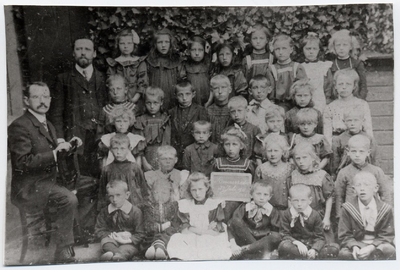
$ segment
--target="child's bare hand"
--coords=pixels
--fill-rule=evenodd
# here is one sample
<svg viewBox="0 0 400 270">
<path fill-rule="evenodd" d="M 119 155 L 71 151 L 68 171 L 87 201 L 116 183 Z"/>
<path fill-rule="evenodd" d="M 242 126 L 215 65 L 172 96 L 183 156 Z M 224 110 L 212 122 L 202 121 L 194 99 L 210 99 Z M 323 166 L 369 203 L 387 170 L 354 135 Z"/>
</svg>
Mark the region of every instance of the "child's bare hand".
<svg viewBox="0 0 400 270">
<path fill-rule="evenodd" d="M 119 235 L 125 240 L 126 240 L 130 239 L 132 235 L 131 233 L 127 231 L 123 231 L 123 232 L 116 233 Z"/>
<path fill-rule="evenodd" d="M 317 255 L 317 254 L 316 250 L 312 249 L 308 250 L 307 254 L 307 258 L 310 259 L 315 259 Z"/>
<path fill-rule="evenodd" d="M 213 221 L 209 224 L 208 228 L 209 230 L 213 230 L 216 229 L 217 223 L 214 221 Z"/>
<path fill-rule="evenodd" d="M 132 243 L 131 239 L 127 238 L 129 239 L 124 239 L 119 233 L 113 232 L 112 234 L 112 238 L 116 241 L 121 244 L 125 244 Z"/>
<path fill-rule="evenodd" d="M 308 253 L 308 249 L 307 248 L 302 242 L 298 241 L 294 241 L 293 244 L 297 246 L 298 249 L 300 254 L 304 257 L 306 257 Z"/>
<path fill-rule="evenodd" d="M 327 231 L 330 229 L 331 223 L 329 217 L 325 218 L 324 218 L 322 222 L 323 224 L 323 229 Z"/>
<path fill-rule="evenodd" d="M 359 247 L 355 246 L 352 248 L 353 250 L 352 254 L 354 259 L 357 260 L 358 260 L 358 256 L 360 249 Z"/>
<path fill-rule="evenodd" d="M 237 256 L 240 255 L 241 251 L 241 247 L 236 244 L 232 244 L 231 247 L 232 254 L 233 256 Z"/>
<path fill-rule="evenodd" d="M 375 249 L 375 246 L 371 245 L 368 245 L 368 246 L 361 248 L 358 253 L 358 259 L 363 260 L 364 260 L 368 259 L 371 254 Z"/>
</svg>

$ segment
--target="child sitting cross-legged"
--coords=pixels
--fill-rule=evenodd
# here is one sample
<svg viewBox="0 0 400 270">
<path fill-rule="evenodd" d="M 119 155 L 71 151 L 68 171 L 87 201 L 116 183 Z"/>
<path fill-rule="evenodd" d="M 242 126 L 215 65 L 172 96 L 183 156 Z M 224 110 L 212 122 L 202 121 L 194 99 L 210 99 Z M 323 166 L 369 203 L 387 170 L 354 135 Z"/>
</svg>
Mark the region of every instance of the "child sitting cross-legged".
<svg viewBox="0 0 400 270">
<path fill-rule="evenodd" d="M 324 259 L 330 257 L 335 257 L 337 253 L 332 256 L 329 248 L 325 247 L 325 243 L 323 231 L 323 226 L 321 217 L 319 213 L 312 209 L 310 205 L 312 201 L 311 190 L 309 186 L 302 184 L 296 184 L 291 187 L 289 191 L 291 207 L 282 213 L 281 218 L 281 228 L 282 241 L 278 247 L 279 259 L 308 259 L 312 260 L 317 259 Z"/>
<path fill-rule="evenodd" d="M 125 181 L 117 180 L 112 180 L 106 185 L 107 194 L 110 204 L 102 209 L 101 210 L 97 218 L 95 229 L 95 233 L 101 240 L 101 245 L 103 253 L 100 259 L 102 261 L 128 261 L 135 255 L 138 253 L 139 245 L 144 236 L 142 213 L 139 208 L 131 204 L 128 200 L 130 196 L 127 183 Z"/>
<path fill-rule="evenodd" d="M 188 190 L 190 198 L 178 201 L 178 216 L 180 223 L 179 233 L 172 235 L 167 247 L 170 258 L 175 258 L 183 260 L 228 260 L 232 255 L 228 239 L 227 228 L 224 222 L 225 220 L 222 202 L 216 199 L 211 198 L 213 194 L 211 189 L 210 182 L 204 174 L 196 172 L 190 175 L 188 179 Z"/>
<path fill-rule="evenodd" d="M 218 146 L 215 144 L 209 141 L 211 134 L 211 123 L 207 121 L 201 120 L 193 123 L 193 129 L 192 134 L 194 138 L 195 142 L 185 148 L 183 159 L 183 168 L 191 172 L 200 172 L 204 173 L 208 177 L 209 177 L 213 169 L 214 160 L 217 156 L 218 152 Z"/>
<path fill-rule="evenodd" d="M 395 235 L 394 232 L 394 219 L 392 207 L 378 199 L 376 195 L 379 188 L 377 180 L 373 174 L 364 171 L 356 174 L 353 179 L 353 185 L 356 196 L 342 205 L 342 211 L 340 217 L 338 233 L 341 244 L 341 249 L 339 255 L 339 259 L 346 260 L 384 260 L 396 258 L 396 251 L 393 245 Z"/>
<path fill-rule="evenodd" d="M 272 206 L 269 202 L 273 193 L 272 185 L 262 181 L 253 183 L 250 192 L 252 199 L 249 203 L 243 203 L 237 208 L 228 224 L 228 231 L 231 237 L 230 241 L 233 254 L 233 258 L 242 259 L 269 259 L 272 251 L 277 248 L 282 238 L 279 233 L 280 219 L 279 211 Z"/>
<path fill-rule="evenodd" d="M 148 188 L 142 171 L 138 164 L 127 159 L 130 152 L 130 141 L 128 136 L 124 134 L 115 134 L 110 141 L 110 151 L 114 157 L 114 161 L 103 168 L 99 183 L 99 194 L 98 209 L 102 208 L 107 204 L 106 187 L 109 182 L 114 179 L 118 179 L 127 183 L 130 194 L 129 198 L 131 203 L 137 206 L 147 200 L 148 194 Z"/>
</svg>

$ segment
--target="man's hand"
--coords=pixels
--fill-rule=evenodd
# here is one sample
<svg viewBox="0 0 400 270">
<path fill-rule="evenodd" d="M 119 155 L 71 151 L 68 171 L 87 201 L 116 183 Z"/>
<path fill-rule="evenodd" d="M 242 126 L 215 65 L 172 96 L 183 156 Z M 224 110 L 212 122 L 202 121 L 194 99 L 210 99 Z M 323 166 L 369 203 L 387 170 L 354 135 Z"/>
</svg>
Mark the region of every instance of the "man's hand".
<svg viewBox="0 0 400 270">
<path fill-rule="evenodd" d="M 77 147 L 79 147 L 83 144 L 81 139 L 78 137 L 74 137 L 68 142 L 71 143 L 75 141 L 77 143 Z"/>
<path fill-rule="evenodd" d="M 296 240 L 297 241 L 293 241 L 293 244 L 297 246 L 298 249 L 300 254 L 304 257 L 306 257 L 308 253 L 308 250 L 306 246 L 301 242 Z"/>
<path fill-rule="evenodd" d="M 62 150 L 69 151 L 70 147 L 71 149 L 71 144 L 68 142 L 63 142 L 59 144 L 58 144 L 57 148 L 55 150 L 56 152 L 60 152 Z"/>
</svg>

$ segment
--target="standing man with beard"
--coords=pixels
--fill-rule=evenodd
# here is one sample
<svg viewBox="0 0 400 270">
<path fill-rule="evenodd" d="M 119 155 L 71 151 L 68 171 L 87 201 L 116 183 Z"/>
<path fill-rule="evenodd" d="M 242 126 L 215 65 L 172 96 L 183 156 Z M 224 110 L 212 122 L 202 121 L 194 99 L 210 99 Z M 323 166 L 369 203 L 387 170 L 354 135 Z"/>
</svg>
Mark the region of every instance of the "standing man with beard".
<svg viewBox="0 0 400 270">
<path fill-rule="evenodd" d="M 70 71 L 60 74 L 57 78 L 56 83 L 52 90 L 52 102 L 49 114 L 57 132 L 57 137 L 59 142 L 76 136 L 82 139 L 83 145 L 78 151 L 78 160 L 81 177 L 78 183 L 79 219 L 80 227 L 86 231 L 92 231 L 95 223 L 95 198 L 98 179 L 100 175 L 100 171 L 96 154 L 97 147 L 96 142 L 97 130 L 100 124 L 99 118 L 102 108 L 106 104 L 107 94 L 105 81 L 107 77 L 92 66 L 93 59 L 96 57 L 96 49 L 93 41 L 87 38 L 79 38 L 74 41 L 73 52 L 73 56 L 75 59 L 75 65 Z M 86 192 L 80 194 L 79 186 L 91 186 L 91 189 L 80 189 Z"/>
<path fill-rule="evenodd" d="M 21 210 L 30 213 L 35 213 L 41 210 L 51 208 L 57 209 L 57 211 L 48 211 L 48 214 L 53 216 L 57 229 L 54 233 L 52 239 L 56 244 L 56 248 L 54 262 L 59 263 L 74 262 L 74 254 L 72 246 L 74 242 L 73 231 L 73 225 L 77 204 L 77 198 L 73 193 L 64 187 L 59 186 L 56 182 L 57 174 L 57 153 L 60 151 L 68 151 L 71 147 L 70 141 L 76 141 L 79 146 L 81 143 L 81 139 L 74 137 L 68 142 L 57 143 L 56 131 L 54 127 L 50 122 L 46 120 L 46 113 L 49 109 L 51 100 L 49 88 L 44 82 L 36 82 L 23 91 L 25 105 L 28 109 L 25 113 L 11 124 L 8 129 L 8 147 L 11 158 L 12 170 L 11 193 L 11 202 Z"/>
</svg>

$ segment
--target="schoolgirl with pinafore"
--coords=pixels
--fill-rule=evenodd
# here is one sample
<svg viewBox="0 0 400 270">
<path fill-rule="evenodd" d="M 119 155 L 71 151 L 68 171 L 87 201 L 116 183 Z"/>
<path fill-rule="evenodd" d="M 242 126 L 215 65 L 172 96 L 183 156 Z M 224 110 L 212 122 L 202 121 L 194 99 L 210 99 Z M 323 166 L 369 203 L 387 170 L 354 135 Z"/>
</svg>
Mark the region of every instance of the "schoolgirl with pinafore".
<svg viewBox="0 0 400 270">
<path fill-rule="evenodd" d="M 332 97 L 333 77 L 331 69 L 332 65 L 332 61 L 321 61 L 320 57 L 322 50 L 322 44 L 316 33 L 310 32 L 302 39 L 301 45 L 304 57 L 304 61 L 302 65 L 305 70 L 307 76 L 310 80 L 311 85 L 313 86 L 314 90 L 312 97 L 314 108 L 321 112 L 323 112 L 326 105 L 332 101 Z"/>
<path fill-rule="evenodd" d="M 252 27 L 250 38 L 250 42 L 252 50 L 252 52 L 244 57 L 242 61 L 242 65 L 244 72 L 244 74 L 248 82 L 257 75 L 261 75 L 266 76 L 268 68 L 271 63 L 272 57 L 268 49 L 268 44 L 271 37 L 271 32 L 267 28 L 260 24 L 256 24 L 256 25 Z"/>
<path fill-rule="evenodd" d="M 278 105 L 284 108 L 286 112 L 293 107 L 292 103 L 290 99 L 290 89 L 292 85 L 296 80 L 300 79 L 307 78 L 307 76 L 303 66 L 296 62 L 292 61 L 291 56 L 293 52 L 294 48 L 294 43 L 292 39 L 288 36 L 284 34 L 280 34 L 274 38 L 272 42 L 272 46 L 274 55 L 277 59 L 276 63 L 270 66 L 267 74 L 268 78 L 273 78 L 273 91 L 271 94 L 269 99 L 274 101 Z"/>
</svg>

